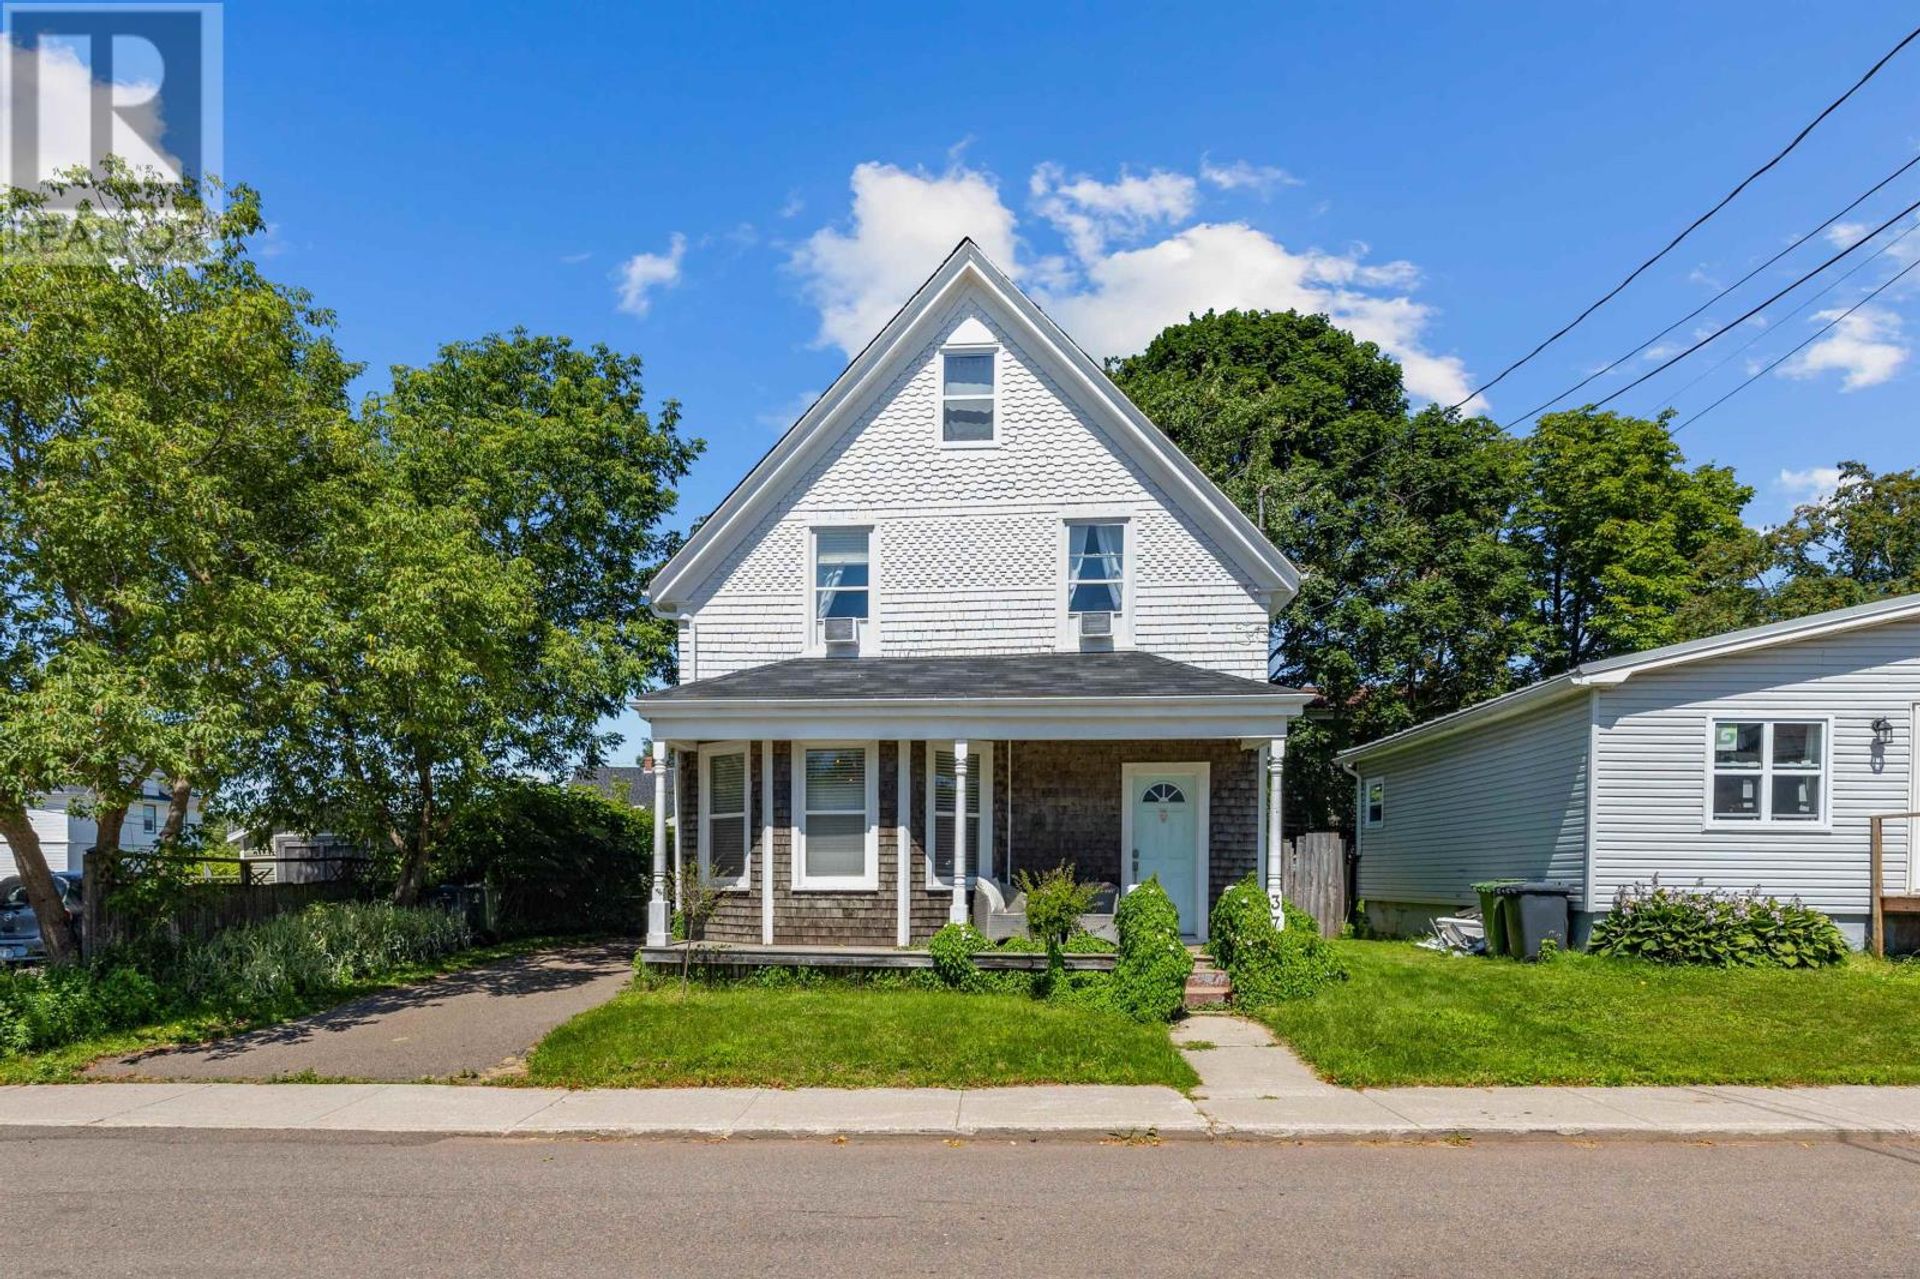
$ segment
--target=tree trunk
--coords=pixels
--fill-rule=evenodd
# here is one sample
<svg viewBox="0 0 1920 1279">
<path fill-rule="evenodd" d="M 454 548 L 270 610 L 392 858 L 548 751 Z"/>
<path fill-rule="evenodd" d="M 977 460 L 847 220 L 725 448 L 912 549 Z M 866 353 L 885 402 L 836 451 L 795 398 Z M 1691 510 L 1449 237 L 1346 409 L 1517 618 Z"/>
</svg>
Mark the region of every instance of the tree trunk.
<svg viewBox="0 0 1920 1279">
<path fill-rule="evenodd" d="M 34 910 L 42 939 L 52 963 L 70 963 L 78 957 L 73 934 L 59 893 L 25 808 L 17 805 L 0 805 L 0 831 L 10 848 L 29 901 Z"/>
<path fill-rule="evenodd" d="M 111 869 L 117 868 L 121 850 L 121 839 L 128 807 L 125 802 L 96 808 L 95 815 L 97 832 L 95 846 L 96 850 L 103 855 L 103 862 Z"/>
<path fill-rule="evenodd" d="M 191 780 L 182 776 L 172 780 L 168 813 L 160 833 L 161 843 L 171 843 L 182 835 L 191 800 L 192 788 Z"/>
<path fill-rule="evenodd" d="M 417 832 L 405 849 L 393 897 L 394 904 L 401 906 L 416 905 L 424 886 L 432 843 L 434 820 L 434 793 L 432 767 L 423 761 L 419 766 L 420 806 Z"/>
</svg>

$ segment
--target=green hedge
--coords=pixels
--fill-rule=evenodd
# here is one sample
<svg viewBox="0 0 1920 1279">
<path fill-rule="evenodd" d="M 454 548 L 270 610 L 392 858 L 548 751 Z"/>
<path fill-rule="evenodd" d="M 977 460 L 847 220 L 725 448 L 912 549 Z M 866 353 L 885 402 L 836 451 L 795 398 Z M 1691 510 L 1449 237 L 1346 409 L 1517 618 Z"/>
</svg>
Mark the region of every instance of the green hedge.
<svg viewBox="0 0 1920 1279">
<path fill-rule="evenodd" d="M 1250 875 L 1228 888 L 1216 903 L 1209 921 L 1209 951 L 1214 961 L 1231 976 L 1235 1004 L 1251 1009 L 1309 996 L 1331 983 L 1347 979 L 1348 973 L 1336 950 L 1320 934 L 1316 920 L 1290 903 L 1284 903 L 1285 930 L 1274 928 L 1270 902 L 1256 876 Z"/>
<path fill-rule="evenodd" d="M 1193 958 L 1180 937 L 1178 911 L 1154 876 L 1128 893 L 1118 905 L 1115 922 L 1119 937 L 1119 948 L 1113 978 L 1113 1007 L 1140 1022 L 1170 1022 L 1183 1010 L 1185 985 L 1193 967 Z"/>
<path fill-rule="evenodd" d="M 1656 880 L 1649 886 L 1636 885 L 1618 892 L 1611 912 L 1595 924 L 1588 943 L 1592 953 L 1641 959 L 1662 964 L 1731 967 L 1807 968 L 1838 964 L 1848 956 L 1848 946 L 1831 918 L 1794 900 L 1785 903 L 1757 892 L 1733 893 L 1718 890 L 1666 888 Z"/>
</svg>

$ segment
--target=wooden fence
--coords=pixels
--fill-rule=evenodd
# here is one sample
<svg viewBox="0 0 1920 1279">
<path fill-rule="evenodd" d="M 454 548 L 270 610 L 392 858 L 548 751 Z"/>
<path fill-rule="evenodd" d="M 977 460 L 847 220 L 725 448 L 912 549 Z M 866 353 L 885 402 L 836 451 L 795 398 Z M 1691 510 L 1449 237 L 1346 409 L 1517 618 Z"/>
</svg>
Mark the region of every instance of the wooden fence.
<svg viewBox="0 0 1920 1279">
<path fill-rule="evenodd" d="M 129 938 L 133 923 L 117 890 L 141 874 L 170 870 L 182 881 L 164 923 L 168 932 L 179 940 L 201 940 L 227 928 L 262 922 L 318 902 L 367 900 L 373 895 L 366 859 L 359 857 L 293 858 L 206 858 L 122 853 L 118 866 L 110 869 L 97 853 L 86 854 L 84 872 L 82 950 L 87 959 Z"/>
<path fill-rule="evenodd" d="M 1305 832 L 1283 842 L 1282 890 L 1287 900 L 1311 914 L 1319 924 L 1322 936 L 1335 937 L 1347 922 L 1352 904 L 1348 844 L 1341 832 Z"/>
</svg>

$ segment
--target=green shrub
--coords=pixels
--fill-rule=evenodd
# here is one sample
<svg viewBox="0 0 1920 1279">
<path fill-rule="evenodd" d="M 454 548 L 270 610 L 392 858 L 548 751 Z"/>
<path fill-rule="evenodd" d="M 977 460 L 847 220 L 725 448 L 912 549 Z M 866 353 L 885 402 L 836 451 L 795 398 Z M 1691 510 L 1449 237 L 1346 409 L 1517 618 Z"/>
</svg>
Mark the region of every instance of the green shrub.
<svg viewBox="0 0 1920 1279">
<path fill-rule="evenodd" d="M 948 923 L 935 934 L 928 945 L 934 972 L 946 987 L 962 990 L 979 990 L 984 984 L 983 975 L 972 957 L 976 952 L 991 949 L 991 942 L 970 923 Z"/>
<path fill-rule="evenodd" d="M 1211 957 L 1232 979 L 1235 1003 L 1251 1009 L 1312 995 L 1327 984 L 1347 979 L 1348 974 L 1334 947 L 1320 935 L 1315 919 L 1291 903 L 1284 903 L 1285 930 L 1274 928 L 1269 900 L 1256 876 L 1250 875 L 1228 888 L 1216 903 L 1209 920 Z"/>
<path fill-rule="evenodd" d="M 1794 900 L 1785 903 L 1754 890 L 1742 893 L 1718 890 L 1666 888 L 1655 879 L 1650 886 L 1635 885 L 1617 892 L 1611 912 L 1594 925 L 1588 948 L 1596 954 L 1635 958 L 1663 964 L 1727 967 L 1818 967 L 1842 963 L 1849 949 L 1831 918 Z"/>
<path fill-rule="evenodd" d="M 1090 910 L 1099 890 L 1098 884 L 1077 882 L 1072 866 L 1064 863 L 1037 876 L 1025 871 L 1016 875 L 1016 886 L 1026 895 L 1025 912 L 1029 934 L 1042 944 L 1063 945 L 1079 928 L 1079 918 Z"/>
<path fill-rule="evenodd" d="M 161 992 L 154 982 L 132 968 L 90 969 L 65 967 L 40 970 L 0 971 L 0 1056 L 54 1047 L 100 1033 L 132 1027 L 155 1019 L 162 1008 Z"/>
<path fill-rule="evenodd" d="M 1111 984 L 1111 1006 L 1140 1022 L 1171 1021 L 1183 1007 L 1185 986 L 1193 966 L 1193 958 L 1180 938 L 1178 910 L 1154 877 L 1134 889 L 1121 900 L 1115 916 L 1120 945 Z"/>
<path fill-rule="evenodd" d="M 652 820 L 649 811 L 621 805 L 583 787 L 517 781 L 504 783 L 462 809 L 436 853 L 432 876 L 439 882 L 484 882 L 495 892 L 500 930 L 505 935 L 634 930 L 643 927 L 651 884 Z"/>
</svg>

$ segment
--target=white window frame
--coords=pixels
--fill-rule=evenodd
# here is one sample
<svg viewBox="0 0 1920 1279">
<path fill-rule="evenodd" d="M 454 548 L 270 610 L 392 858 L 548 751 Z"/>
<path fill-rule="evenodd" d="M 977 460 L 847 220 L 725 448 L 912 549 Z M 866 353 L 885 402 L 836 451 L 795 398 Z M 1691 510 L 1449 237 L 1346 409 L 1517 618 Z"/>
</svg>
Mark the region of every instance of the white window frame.
<svg viewBox="0 0 1920 1279">
<path fill-rule="evenodd" d="M 998 447 L 1003 433 L 999 401 L 1004 372 L 999 343 L 951 343 L 940 347 L 935 361 L 934 412 L 934 433 L 936 444 L 943 449 L 989 449 Z M 992 362 L 993 390 L 988 397 L 992 428 L 990 436 L 983 440 L 948 440 L 944 434 L 945 410 L 949 397 L 946 391 L 946 359 L 950 356 L 989 356 Z M 955 399 L 978 400 L 978 396 L 960 396 Z"/>
<path fill-rule="evenodd" d="M 803 590 L 803 612 L 807 628 L 807 656 L 823 656 L 827 654 L 822 620 L 818 615 L 818 564 L 819 534 L 824 531 L 864 530 L 867 534 L 868 574 L 868 615 L 857 628 L 859 636 L 858 651 L 862 657 L 878 652 L 880 601 L 881 538 L 878 523 L 870 520 L 846 521 L 822 521 L 809 524 L 806 530 Z"/>
<path fill-rule="evenodd" d="M 926 884 L 930 891 L 952 890 L 951 879 L 937 876 L 936 754 L 941 747 L 951 751 L 953 743 L 930 740 L 925 745 L 926 828 L 924 832 Z M 993 856 L 994 809 L 993 804 L 993 749 L 990 741 L 970 742 L 968 759 L 970 775 L 978 771 L 980 788 L 980 857 L 990 860 Z M 968 884 L 975 882 L 980 874 L 977 860 L 969 863 Z"/>
<path fill-rule="evenodd" d="M 879 753 L 877 740 L 815 740 L 792 742 L 790 758 L 792 831 L 791 888 L 795 891 L 874 891 L 878 889 L 878 841 Z M 805 770 L 806 751 L 810 749 L 860 747 L 865 753 L 865 831 L 863 872 L 856 876 L 816 876 L 807 874 L 805 850 L 807 812 Z"/>
<path fill-rule="evenodd" d="M 1715 831 L 1767 830 L 1774 831 L 1828 831 L 1832 829 L 1834 727 L 1831 715 L 1770 711 L 1734 711 L 1709 715 L 1706 721 L 1704 761 L 1703 827 Z M 1818 818 L 1775 817 L 1772 810 L 1772 782 L 1777 770 L 1773 758 L 1774 729 L 1778 724 L 1808 724 L 1822 727 L 1819 771 L 1808 768 L 1789 768 L 1778 770 L 1781 775 L 1817 776 L 1821 783 L 1821 800 Z M 1763 726 L 1760 767 L 1756 770 L 1716 768 L 1715 737 L 1721 724 L 1759 723 Z M 1752 819 L 1717 815 L 1714 810 L 1714 778 L 1721 771 L 1756 776 L 1760 779 L 1761 812 Z"/>
<path fill-rule="evenodd" d="M 1114 618 L 1111 648 L 1126 649 L 1133 647 L 1138 603 L 1136 576 L 1139 547 L 1139 522 L 1129 509 L 1096 509 L 1062 513 L 1058 532 L 1055 577 L 1058 651 L 1079 652 L 1084 646 L 1077 633 L 1077 613 L 1070 611 L 1072 551 L 1072 529 L 1088 524 L 1117 525 L 1121 528 L 1122 547 L 1121 608 Z"/>
<path fill-rule="evenodd" d="M 156 833 L 158 828 L 158 814 L 157 805 L 150 803 L 142 803 L 142 833 L 150 835 Z"/>
<path fill-rule="evenodd" d="M 1377 775 L 1365 779 L 1362 785 L 1362 821 L 1366 828 L 1378 828 L 1384 826 L 1386 819 L 1386 802 L 1387 789 L 1385 777 Z M 1379 789 L 1379 817 L 1373 815 L 1372 791 L 1376 785 Z"/>
<path fill-rule="evenodd" d="M 747 889 L 751 883 L 753 866 L 751 753 L 744 741 L 705 743 L 698 749 L 699 785 L 698 869 L 701 882 L 715 888 L 730 891 Z M 735 879 L 715 880 L 711 872 L 711 833 L 713 819 L 729 820 L 735 815 L 727 813 L 716 814 L 712 811 L 711 762 L 715 757 L 738 754 L 742 761 L 743 777 L 742 796 L 743 808 L 737 819 L 741 822 L 743 852 L 742 873 Z"/>
</svg>

